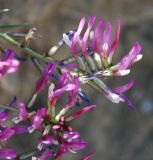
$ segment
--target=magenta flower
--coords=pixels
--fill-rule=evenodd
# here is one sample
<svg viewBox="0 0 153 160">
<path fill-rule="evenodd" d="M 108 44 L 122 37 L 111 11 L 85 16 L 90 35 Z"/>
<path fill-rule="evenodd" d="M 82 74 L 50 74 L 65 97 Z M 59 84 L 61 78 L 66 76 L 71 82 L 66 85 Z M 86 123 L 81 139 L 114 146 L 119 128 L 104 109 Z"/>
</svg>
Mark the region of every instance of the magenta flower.
<svg viewBox="0 0 153 160">
<path fill-rule="evenodd" d="M 13 127 L 15 134 L 21 134 L 28 133 L 28 126 L 26 125 L 18 125 L 14 127 Z"/>
<path fill-rule="evenodd" d="M 45 145 L 51 145 L 54 141 L 55 137 L 51 134 L 47 134 L 45 135 L 40 138 L 40 142 Z"/>
<path fill-rule="evenodd" d="M 73 38 L 71 38 L 71 42 L 69 38 L 69 37 L 64 34 L 63 39 L 65 42 L 70 48 L 73 55 L 78 57 L 81 56 L 81 52 L 85 57 L 94 54 L 98 69 L 109 69 L 112 62 L 112 58 L 115 52 L 119 38 L 120 28 L 120 24 L 119 20 L 117 25 L 116 32 L 113 42 L 112 39 L 112 27 L 111 23 L 108 23 L 105 30 L 102 33 L 102 28 L 104 24 L 104 20 L 103 19 L 99 21 L 95 28 L 95 29 L 92 30 L 93 25 L 96 17 L 95 16 L 91 16 L 89 20 L 87 28 L 82 38 L 81 36 L 81 32 L 82 32 L 85 25 L 86 20 L 85 17 L 82 18 L 79 25 L 77 30 L 75 33 Z M 142 55 L 139 54 L 141 50 L 140 44 L 136 43 L 132 48 L 130 52 L 126 57 L 122 59 L 120 63 L 118 64 L 120 69 L 124 69 L 128 68 L 135 62 L 141 59 Z M 126 60 L 126 64 L 122 62 Z"/>
<path fill-rule="evenodd" d="M 4 130 L 1 130 L 0 133 L 0 142 L 6 141 L 7 140 L 14 135 L 14 131 L 15 133 L 14 129 L 10 128 L 4 128 Z"/>
<path fill-rule="evenodd" d="M 132 87 L 133 87 L 135 81 L 133 80 L 128 83 L 125 85 L 119 87 L 115 89 L 111 89 L 100 80 L 97 78 L 94 79 L 94 80 L 96 84 L 98 84 L 101 89 L 102 87 L 101 92 L 101 93 L 111 101 L 114 103 L 125 102 L 126 102 L 131 109 L 134 109 L 134 106 L 133 105 L 123 93 L 128 90 Z"/>
<path fill-rule="evenodd" d="M 75 86 L 75 88 L 73 90 L 69 91 L 68 102 L 67 100 L 66 106 L 68 107 L 72 107 L 75 103 L 78 95 L 78 91 L 80 87 L 80 82 L 77 76 L 74 76 L 72 80 L 72 84 L 76 85 Z"/>
<path fill-rule="evenodd" d="M 127 56 L 126 56 L 116 65 L 111 67 L 110 70 L 112 73 L 110 74 L 117 75 L 122 75 L 120 76 L 128 74 L 130 72 L 129 68 L 133 65 L 132 64 L 138 61 L 143 57 L 141 56 L 143 55 L 139 54 L 141 50 L 141 47 L 139 43 L 135 43 L 130 51 Z"/>
<path fill-rule="evenodd" d="M 142 58 L 142 55 L 140 54 L 141 48 L 140 44 L 137 42 L 135 43 L 129 53 L 119 62 L 115 65 L 113 65 L 112 60 L 117 47 L 120 31 L 120 22 L 118 21 L 115 35 L 113 40 L 112 36 L 112 27 L 111 23 L 107 23 L 106 27 L 103 31 L 102 29 L 104 25 L 104 20 L 102 19 L 98 22 L 94 29 L 93 27 L 96 16 L 91 16 L 87 24 L 87 29 L 85 28 L 86 20 L 85 17 L 82 18 L 78 27 L 72 39 L 67 34 L 63 34 L 63 39 L 66 44 L 70 47 L 71 52 L 74 57 L 79 69 L 74 69 L 76 70 L 71 73 L 75 72 L 78 77 L 81 84 L 88 84 L 96 89 L 114 103 L 127 102 L 130 107 L 133 104 L 125 97 L 121 91 L 114 91 L 108 87 L 103 81 L 102 78 L 106 76 L 122 76 L 126 75 L 130 72 L 130 68 L 132 64 L 138 61 Z M 131 88 L 126 85 L 127 89 Z M 84 27 L 86 32 L 82 33 L 84 31 Z"/>
<path fill-rule="evenodd" d="M 11 159 L 15 158 L 16 156 L 17 155 L 15 150 L 13 149 L 0 149 L 0 158 Z"/>
<path fill-rule="evenodd" d="M 64 132 L 62 136 L 63 138 L 63 144 L 61 144 L 61 148 L 60 148 L 62 153 L 69 152 L 76 153 L 76 151 L 80 150 L 86 147 L 87 145 L 87 143 L 83 140 L 80 139 L 80 134 L 77 132 Z"/>
<path fill-rule="evenodd" d="M 3 55 L 0 60 L 0 78 L 4 75 L 8 73 L 12 73 L 16 71 L 17 70 L 19 65 L 19 61 L 14 58 L 15 54 L 16 53 L 12 50 L 10 49 L 6 49 L 3 51 Z"/>
<path fill-rule="evenodd" d="M 11 120 L 15 123 L 16 123 L 16 124 L 20 122 L 28 119 L 28 114 L 26 110 L 26 107 L 24 103 L 20 102 L 18 105 L 19 115 Z"/>
<path fill-rule="evenodd" d="M 32 118 L 32 123 L 30 127 L 28 129 L 29 133 L 32 133 L 35 129 L 39 129 L 40 128 L 43 121 L 47 113 L 47 112 L 46 108 L 40 108 L 37 112 Z"/>
<path fill-rule="evenodd" d="M 57 81 L 57 85 L 55 89 L 54 88 L 54 84 L 51 84 L 49 88 L 48 95 L 48 100 L 50 104 L 50 106 L 54 106 L 56 102 L 56 100 L 60 98 L 65 92 L 69 92 L 69 94 L 72 94 L 75 95 L 70 97 L 72 101 L 74 101 L 73 98 L 74 97 L 76 96 L 76 93 L 75 93 L 77 89 L 78 88 L 76 83 L 74 82 L 77 80 L 73 80 L 77 78 L 73 78 L 71 82 L 69 72 L 66 72 L 62 74 L 58 82 Z M 71 102 L 69 101 L 68 103 L 70 104 Z"/>
<path fill-rule="evenodd" d="M 83 38 L 81 38 L 81 33 L 85 25 L 86 20 L 85 17 L 82 18 L 79 25 L 77 30 L 74 35 L 74 36 L 70 43 L 69 41 L 70 41 L 68 37 L 64 33 L 63 38 L 65 42 L 71 49 L 72 54 L 75 56 L 79 56 L 80 54 L 80 50 L 81 50 L 83 54 L 84 55 L 86 56 L 91 54 L 89 48 L 94 52 L 102 56 L 102 58 L 107 57 L 115 51 L 118 42 L 120 29 L 120 25 L 119 21 L 117 26 L 116 33 L 113 43 L 112 40 L 111 25 L 112 24 L 108 23 L 104 32 L 102 34 L 102 28 L 104 24 L 104 20 L 102 19 L 100 20 L 93 31 L 92 30 L 93 25 L 96 18 L 95 16 L 91 16 L 89 20 L 87 28 L 83 36 Z M 77 50 L 77 44 L 80 48 L 81 49 L 79 50 Z M 89 44 L 88 46 L 88 41 L 90 41 Z M 92 35 L 92 36 L 90 35 L 91 33 Z"/>
<path fill-rule="evenodd" d="M 51 78 L 51 74 L 52 75 L 55 68 L 55 64 L 50 63 L 48 64 L 47 65 L 44 69 L 40 78 L 37 80 L 36 85 L 35 91 L 36 93 L 37 94 L 41 92 L 47 84 L 49 79 Z"/>
<path fill-rule="evenodd" d="M 86 113 L 88 111 L 95 108 L 96 107 L 94 104 L 93 106 L 89 106 L 82 109 L 81 110 L 76 112 L 66 119 L 67 122 L 69 122 L 73 120 L 74 119 L 78 118 L 82 115 Z"/>
<path fill-rule="evenodd" d="M 9 115 L 9 111 L 5 109 L 1 109 L 0 112 L 0 122 L 2 122 L 6 121 Z"/>
<path fill-rule="evenodd" d="M 66 85 L 66 83 L 67 85 L 70 80 L 70 72 L 69 71 L 65 71 L 64 74 L 63 72 L 58 81 L 55 89 L 59 89 Z"/>
</svg>

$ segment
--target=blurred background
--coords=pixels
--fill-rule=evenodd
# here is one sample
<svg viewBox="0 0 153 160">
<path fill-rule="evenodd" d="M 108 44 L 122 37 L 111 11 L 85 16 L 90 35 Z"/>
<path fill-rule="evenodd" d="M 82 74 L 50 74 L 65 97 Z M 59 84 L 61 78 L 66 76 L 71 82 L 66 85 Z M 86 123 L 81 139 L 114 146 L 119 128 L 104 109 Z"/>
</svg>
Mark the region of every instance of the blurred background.
<svg viewBox="0 0 153 160">
<path fill-rule="evenodd" d="M 97 22 L 100 18 L 104 18 L 107 22 L 110 21 L 115 29 L 118 18 L 121 22 L 121 31 L 119 43 L 116 53 L 115 61 L 116 61 L 125 55 L 130 49 L 133 43 L 137 40 L 142 46 L 142 53 L 144 56 L 142 60 L 134 65 L 130 75 L 123 77 L 112 78 L 107 81 L 108 84 L 114 88 L 129 81 L 131 79 L 136 79 L 136 84 L 134 88 L 127 92 L 126 94 L 136 107 L 136 111 L 134 112 L 129 109 L 126 104 L 113 104 L 104 97 L 95 91 L 89 88 L 86 88 L 87 91 L 92 103 L 97 105 L 96 110 L 90 112 L 74 122 L 75 127 L 74 128 L 82 133 L 82 138 L 88 141 L 88 145 L 87 149 L 76 154 L 69 154 L 64 160 L 79 159 L 85 154 L 91 151 L 96 153 L 92 159 L 97 160 L 153 160 L 153 73 L 153 0 L 10 0 L 0 0 L 0 8 L 9 8 L 11 12 L 0 14 L 0 24 L 6 23 L 27 22 L 33 23 L 41 37 L 41 38 L 33 41 L 30 45 L 31 48 L 40 52 L 45 53 L 49 50 L 51 46 L 55 45 L 61 37 L 64 32 L 66 32 L 72 28 L 76 28 L 82 16 L 89 18 L 92 14 L 97 16 Z M 11 97 L 15 95 L 21 100 L 25 102 L 28 101 L 33 92 L 35 82 L 39 75 L 39 74 L 31 62 L 27 61 L 21 65 L 20 69 L 17 73 L 6 76 L 3 78 L 0 84 L 0 103 L 5 103 L 11 100 Z M 18 141 L 14 138 L 9 143 L 10 147 L 14 142 L 19 153 L 32 149 L 36 143 L 35 138 L 25 135 L 23 136 L 18 136 Z M 2 28 L 1 31 L 17 31 L 23 33 L 27 33 L 30 27 L 20 27 L 20 28 L 4 30 Z M 46 102 L 46 92 L 44 92 L 38 100 L 37 105 L 44 105 Z M 65 49 L 56 54 L 56 59 L 68 54 L 67 50 Z M 0 44 L 7 47 L 7 43 L 1 40 L 0 39 Z M 15 49 L 18 54 L 24 55 L 23 51 Z"/>
</svg>

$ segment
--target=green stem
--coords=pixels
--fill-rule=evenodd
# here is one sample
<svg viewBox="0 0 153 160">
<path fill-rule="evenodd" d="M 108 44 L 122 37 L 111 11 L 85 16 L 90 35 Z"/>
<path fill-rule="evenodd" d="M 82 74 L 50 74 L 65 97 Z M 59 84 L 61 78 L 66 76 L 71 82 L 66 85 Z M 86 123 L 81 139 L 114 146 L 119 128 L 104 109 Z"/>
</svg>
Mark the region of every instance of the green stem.
<svg viewBox="0 0 153 160">
<path fill-rule="evenodd" d="M 0 108 L 7 109 L 15 112 L 19 112 L 18 111 L 15 107 L 11 106 L 4 105 L 0 104 Z"/>
<path fill-rule="evenodd" d="M 24 27 L 32 25 L 31 23 L 17 23 L 13 24 L 4 24 L 0 25 L 1 30 L 2 29 L 11 28 L 21 27 Z"/>
<path fill-rule="evenodd" d="M 6 34 L 7 33 L 1 33 L 0 31 L 0 38 L 5 40 L 9 43 L 17 47 L 22 49 L 24 51 L 31 56 L 41 60 L 45 62 L 48 62 L 52 60 L 50 59 L 45 57 L 41 54 L 36 52 L 29 48 L 21 48 L 21 44 L 17 41 L 11 37 Z"/>
</svg>

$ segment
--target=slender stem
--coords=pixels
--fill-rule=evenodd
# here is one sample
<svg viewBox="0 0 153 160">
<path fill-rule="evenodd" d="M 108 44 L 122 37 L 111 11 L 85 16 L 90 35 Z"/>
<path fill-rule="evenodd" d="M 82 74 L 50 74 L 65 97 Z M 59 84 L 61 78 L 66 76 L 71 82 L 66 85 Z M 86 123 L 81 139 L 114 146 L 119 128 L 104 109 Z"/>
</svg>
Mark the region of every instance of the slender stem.
<svg viewBox="0 0 153 160">
<path fill-rule="evenodd" d="M 11 28 L 22 27 L 31 26 L 33 24 L 29 23 L 17 23 L 13 24 L 4 24 L 0 25 L 1 30 L 2 29 Z"/>
<path fill-rule="evenodd" d="M 15 112 L 19 112 L 18 111 L 15 107 L 11 106 L 4 105 L 0 104 L 0 108 L 7 109 Z"/>
<path fill-rule="evenodd" d="M 45 62 L 48 62 L 52 60 L 51 58 L 47 58 L 43 56 L 41 56 L 43 55 L 39 53 L 37 52 L 36 52 L 29 48 L 21 48 L 21 43 L 20 43 L 11 37 L 6 34 L 7 33 L 1 33 L 0 31 L 0 38 L 5 40 L 9 43 L 17 47 L 22 49 L 23 50 L 28 54 L 31 56 L 41 60 Z"/>
<path fill-rule="evenodd" d="M 31 59 L 34 65 L 39 72 L 41 75 L 41 73 L 43 69 L 37 60 L 38 59 L 32 58 Z"/>
<path fill-rule="evenodd" d="M 41 53 L 39 53 L 29 48 L 23 48 L 21 47 L 21 43 L 20 43 L 5 33 L 0 32 L 0 39 L 3 39 L 9 43 L 21 49 L 26 53 L 32 57 L 36 58 L 43 61 L 47 63 L 49 62 L 53 62 L 53 59 L 50 57 L 44 57 L 46 56 Z M 61 69 L 60 65 L 56 64 L 56 69 L 62 70 Z"/>
</svg>

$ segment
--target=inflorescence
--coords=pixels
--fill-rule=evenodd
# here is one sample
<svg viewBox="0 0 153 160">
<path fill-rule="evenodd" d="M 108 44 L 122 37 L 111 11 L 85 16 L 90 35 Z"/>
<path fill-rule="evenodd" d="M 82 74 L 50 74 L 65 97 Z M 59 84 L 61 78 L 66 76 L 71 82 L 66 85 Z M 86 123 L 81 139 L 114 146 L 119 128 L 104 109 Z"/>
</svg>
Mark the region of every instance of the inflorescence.
<svg viewBox="0 0 153 160">
<path fill-rule="evenodd" d="M 60 160 L 63 155 L 69 152 L 75 153 L 87 146 L 87 142 L 81 139 L 80 133 L 74 130 L 70 124 L 70 122 L 81 116 L 88 111 L 95 108 L 95 105 L 91 105 L 89 98 L 82 88 L 84 84 L 88 85 L 95 89 L 114 103 L 125 102 L 128 104 L 129 108 L 134 109 L 134 106 L 128 98 L 123 93 L 131 88 L 134 84 L 134 80 L 132 80 L 126 84 L 118 87 L 114 89 L 110 89 L 104 82 L 105 77 L 120 76 L 124 76 L 130 73 L 130 69 L 133 64 L 141 59 L 142 55 L 140 54 L 141 48 L 139 43 L 135 42 L 127 55 L 120 60 L 117 64 L 113 64 L 113 58 L 115 54 L 119 38 L 120 30 L 120 22 L 118 21 L 114 38 L 112 40 L 112 27 L 111 23 L 107 23 L 106 28 L 104 28 L 104 21 L 102 18 L 93 28 L 96 17 L 92 15 L 87 23 L 85 17 L 82 18 L 77 29 L 73 29 L 66 33 L 64 33 L 60 41 L 56 45 L 51 48 L 46 56 L 42 58 L 42 60 L 46 59 L 45 64 L 43 68 L 36 56 L 32 56 L 33 51 L 26 49 L 26 41 L 29 37 L 25 36 L 24 47 L 22 42 L 21 47 L 25 51 L 29 51 L 36 65 L 41 71 L 41 76 L 36 82 L 34 94 L 29 103 L 19 102 L 15 98 L 7 105 L 0 105 L 3 109 L 0 110 L 0 144 L 6 141 L 14 135 L 25 133 L 31 134 L 34 132 L 39 132 L 40 134 L 36 148 L 36 152 L 31 156 L 32 160 L 45 160 L 49 159 L 56 160 Z M 0 61 L 0 79 L 2 79 L 4 75 L 15 72 L 19 67 L 21 62 L 23 63 L 21 59 L 17 58 L 16 53 L 11 49 L 1 49 L 2 55 Z M 47 87 L 48 89 L 48 96 L 46 99 L 49 105 L 44 107 L 39 107 L 35 110 L 33 110 L 34 103 L 38 95 Z M 0 150 L 0 158 L 9 159 L 20 159 L 19 155 L 15 149 L 5 148 L 2 146 Z M 52 57 L 64 45 L 68 46 L 71 56 L 61 61 L 54 61 Z M 12 110 L 18 114 L 11 120 L 14 122 L 14 127 L 6 126 L 6 122 L 9 118 L 9 114 Z M 58 113 L 57 110 L 57 103 L 64 94 L 67 97 L 65 102 Z M 15 42 L 7 32 L 2 35 L 2 32 L 0 37 L 8 41 Z M 86 106 L 79 110 L 75 107 L 76 103 L 80 103 L 80 101 L 84 101 Z M 86 160 L 93 156 L 94 153 L 90 153 L 80 160 Z M 33 36 L 32 29 L 28 35 Z M 24 126 L 22 122 L 26 122 Z"/>
</svg>

